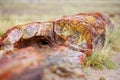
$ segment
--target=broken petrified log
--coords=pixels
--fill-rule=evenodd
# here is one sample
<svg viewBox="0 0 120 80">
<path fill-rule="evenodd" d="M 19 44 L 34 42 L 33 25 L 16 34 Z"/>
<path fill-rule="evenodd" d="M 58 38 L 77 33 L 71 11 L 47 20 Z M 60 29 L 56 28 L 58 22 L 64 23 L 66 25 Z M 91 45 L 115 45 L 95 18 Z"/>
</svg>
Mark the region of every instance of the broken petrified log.
<svg viewBox="0 0 120 80">
<path fill-rule="evenodd" d="M 45 69 L 44 68 L 45 73 L 43 75 L 47 74 L 49 75 L 50 74 L 56 79 L 59 78 L 63 80 L 69 79 L 73 80 L 77 78 L 76 76 L 81 74 L 75 72 L 76 70 L 77 69 L 70 70 L 69 66 L 66 65 L 66 62 L 70 63 L 70 65 L 73 65 L 80 64 L 84 63 L 84 58 L 85 60 L 86 56 L 91 55 L 93 49 L 98 46 L 103 47 L 104 45 L 105 40 L 105 36 L 106 28 L 110 28 L 109 29 L 113 28 L 109 19 L 102 14 L 100 13 L 82 13 L 75 15 L 52 20 L 51 21 L 43 22 L 36 22 L 30 23 L 23 25 L 18 25 L 9 30 L 4 34 L 0 40 L 0 54 L 1 56 L 0 61 L 4 60 L 4 56 L 7 59 L 5 65 L 5 66 L 9 66 L 12 62 L 14 63 L 11 58 L 10 62 L 7 58 L 14 55 L 15 59 L 20 56 L 22 58 L 21 59 L 18 59 L 18 63 L 17 65 L 18 67 L 19 63 L 21 64 L 22 59 L 23 56 L 21 55 L 27 55 L 26 58 L 27 59 L 29 60 L 29 54 L 35 58 L 35 62 L 38 64 L 39 61 L 44 63 L 42 66 L 44 65 Z M 32 51 L 26 54 L 26 53 L 19 51 L 19 49 L 25 48 L 31 46 L 32 46 L 39 55 L 37 56 L 34 55 Z M 25 64 L 22 64 L 23 66 L 22 68 L 20 68 L 22 72 L 17 76 L 20 77 L 23 73 L 26 75 L 27 75 L 27 73 L 24 73 L 24 69 L 25 68 L 29 67 L 31 72 L 33 71 L 34 72 L 35 71 L 31 69 L 33 67 L 30 65 L 29 64 L 24 67 L 24 66 Z M 3 73 L 7 73 L 3 70 L 9 71 L 9 69 L 5 68 L 2 70 L 0 70 L 1 74 L 2 75 L 5 75 Z M 49 76 L 46 76 L 45 79 L 54 79 Z M 37 67 L 38 65 L 34 68 L 40 70 L 41 70 L 41 65 L 40 66 L 40 68 Z M 15 72 L 10 72 L 9 78 L 13 73 L 17 73 Z M 70 77 L 74 75 L 74 79 Z M 22 49 L 25 51 L 27 51 L 27 49 Z M 11 70 L 13 66 L 14 68 L 14 64 L 13 64 L 11 68 Z M 51 71 L 54 73 L 54 74 L 51 74 Z M 36 60 L 37 58 L 41 60 Z M 4 80 L 4 76 L 2 77 Z M 3 68 L 1 65 L 0 67 Z M 55 75 L 57 75 L 57 78 L 56 77 Z M 18 68 L 15 69 L 18 70 Z M 73 73 L 77 74 L 75 75 Z M 37 78 L 36 76 L 35 80 Z M 63 79 L 61 78 L 62 76 L 63 78 Z M 82 79 L 84 80 L 86 78 Z M 17 51 L 18 49 L 18 52 L 15 51 Z M 56 62 L 53 61 L 55 60 Z M 53 66 L 50 65 L 52 64 Z M 63 65 L 62 67 L 60 66 Z M 42 59 L 41 57 L 42 55 Z M 44 58 L 44 62 L 43 60 Z"/>
<path fill-rule="evenodd" d="M 48 75 L 44 75 L 44 76 L 43 80 L 45 79 L 46 80 L 86 80 L 85 74 L 82 68 L 82 66 L 75 63 L 73 63 L 79 60 L 77 58 L 76 60 L 77 56 L 76 58 L 75 55 L 77 55 L 78 54 L 79 56 L 79 53 L 76 53 L 75 52 L 73 53 L 72 53 L 65 55 L 64 56 L 59 53 L 55 54 L 52 55 L 47 58 L 46 59 L 44 63 L 45 63 L 44 73 Z M 71 59 L 75 59 L 72 61 L 75 61 L 71 63 Z M 74 56 L 73 55 L 70 54 L 75 54 Z M 75 58 L 71 58 L 73 57 Z"/>
<path fill-rule="evenodd" d="M 0 59 L 0 80 L 54 80 L 72 80 L 86 80 L 84 73 L 82 69 L 81 65 L 78 65 L 70 62 L 67 60 L 71 58 L 64 58 L 67 56 L 64 56 L 57 52 L 57 53 L 47 57 L 36 53 L 34 48 L 30 47 L 26 48 L 25 48 L 17 50 L 4 56 Z"/>
<path fill-rule="evenodd" d="M 73 48 L 78 47 L 84 47 L 80 50 L 85 52 L 86 46 L 85 48 L 86 44 L 88 48 L 86 49 L 91 49 L 92 47 L 94 48 L 98 47 L 96 48 L 102 47 L 104 46 L 105 38 L 106 29 L 108 29 L 111 33 L 113 29 L 114 28 L 111 22 L 108 17 L 107 18 L 104 14 L 100 13 L 81 13 L 79 14 L 67 17 L 63 17 L 58 19 L 53 20 L 54 24 L 55 22 L 55 26 L 56 30 L 55 28 L 56 33 L 62 36 L 63 37 L 68 38 L 67 40 L 69 43 L 70 44 L 73 39 L 74 39 L 74 43 L 71 43 L 73 44 L 69 46 L 72 46 Z M 80 40 L 84 40 L 84 42 L 82 41 Z M 90 52 L 91 51 L 87 52 L 90 53 Z M 92 38 L 91 36 L 92 33 Z M 79 45 L 82 44 L 81 46 Z M 92 45 L 91 43 L 92 41 Z"/>
<path fill-rule="evenodd" d="M 26 48 L 24 49 L 18 50 L 12 53 L 6 55 L 1 58 L 0 59 L 0 80 L 42 80 L 43 74 L 43 67 L 41 65 L 41 59 L 43 59 L 39 57 L 42 57 L 38 55 L 33 48 L 29 47 L 30 48 Z"/>
<path fill-rule="evenodd" d="M 15 48 L 19 48 L 18 49 L 26 47 L 33 45 L 39 44 L 37 46 L 40 44 L 38 43 L 42 41 L 44 43 L 50 43 L 50 44 L 55 41 L 52 39 L 54 39 L 53 28 L 52 23 L 47 23 L 33 22 L 35 23 L 30 23 L 28 24 L 15 26 L 15 27 L 7 31 L 2 37 L 1 50 L 1 55 L 2 53 L 4 54 L 8 53 L 10 51 L 14 51 Z M 52 42 L 49 42 L 50 40 Z M 46 42 L 47 40 L 48 42 Z M 37 37 L 38 36 L 40 37 Z"/>
<path fill-rule="evenodd" d="M 24 48 L 29 46 L 33 46 L 37 51 L 39 53 L 45 53 L 43 54 L 53 53 L 54 51 L 54 47 L 59 46 L 65 46 L 72 50 L 84 53 L 86 56 L 91 54 L 93 48 L 97 47 L 98 46 L 103 46 L 105 41 L 105 37 L 106 27 L 112 26 L 111 25 L 111 23 L 108 18 L 106 18 L 103 14 L 99 13 L 82 13 L 75 15 L 52 20 L 47 22 L 37 22 L 29 23 L 24 25 L 20 25 L 16 26 L 11 29 L 10 29 L 3 35 L 1 40 L 0 41 L 0 55 L 3 55 L 8 53 L 17 49 Z"/>
</svg>

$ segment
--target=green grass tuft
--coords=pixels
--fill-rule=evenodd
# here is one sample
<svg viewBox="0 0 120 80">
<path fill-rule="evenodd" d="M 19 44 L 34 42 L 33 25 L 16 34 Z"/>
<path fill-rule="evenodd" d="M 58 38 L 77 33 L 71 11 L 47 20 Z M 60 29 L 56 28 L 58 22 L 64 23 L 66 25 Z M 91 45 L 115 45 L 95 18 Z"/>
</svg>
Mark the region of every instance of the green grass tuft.
<svg viewBox="0 0 120 80">
<path fill-rule="evenodd" d="M 120 52 L 119 49 L 120 51 L 120 44 L 119 46 L 120 40 L 120 36 L 119 38 L 120 33 L 119 29 L 116 29 L 111 35 L 107 30 L 106 35 L 106 39 L 105 46 L 101 49 L 97 49 L 93 50 L 93 51 L 92 55 L 86 58 L 85 62 L 85 66 L 91 66 L 98 69 L 104 69 L 102 68 L 106 67 L 110 69 L 115 69 L 117 67 L 115 63 L 110 59 L 110 56 L 116 52 Z"/>
<path fill-rule="evenodd" d="M 0 37 L 1 37 L 3 33 L 0 31 Z"/>
</svg>

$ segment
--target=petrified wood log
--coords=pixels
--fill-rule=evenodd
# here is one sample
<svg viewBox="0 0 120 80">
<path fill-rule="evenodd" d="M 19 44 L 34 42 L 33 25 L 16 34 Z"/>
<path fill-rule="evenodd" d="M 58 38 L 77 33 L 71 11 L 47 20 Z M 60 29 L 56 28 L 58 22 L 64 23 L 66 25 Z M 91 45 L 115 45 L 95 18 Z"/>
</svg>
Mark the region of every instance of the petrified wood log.
<svg viewBox="0 0 120 80">
<path fill-rule="evenodd" d="M 84 80 L 86 79 L 83 71 L 81 65 L 75 64 L 72 62 L 71 64 L 71 62 L 72 57 L 68 56 L 62 55 L 58 52 L 53 54 L 53 55 L 46 57 L 48 56 L 41 55 L 37 53 L 36 52 L 34 48 L 30 47 L 26 48 L 25 48 L 17 50 L 11 53 L 5 55 L 1 58 L 0 59 L 0 80 L 62 80 L 60 79 L 65 80 Z M 59 51 L 63 49 L 62 48 L 60 49 L 59 47 Z M 79 60 L 77 59 L 76 59 L 77 61 Z M 70 61 L 68 61 L 69 59 Z M 75 60 L 74 61 L 75 63 Z M 72 65 L 74 66 L 71 66 Z"/>
<path fill-rule="evenodd" d="M 56 80 L 77 80 L 81 79 L 85 80 L 84 75 L 80 73 L 76 73 L 76 68 L 71 68 L 70 65 L 75 65 L 84 63 L 85 58 L 92 53 L 92 49 L 95 48 L 104 47 L 106 29 L 108 28 L 111 31 L 113 28 L 113 26 L 109 19 L 104 15 L 100 13 L 80 13 L 80 14 L 69 16 L 64 17 L 52 20 L 45 22 L 36 22 L 30 23 L 23 25 L 18 25 L 9 30 L 4 34 L 0 40 L 0 68 L 3 68 L 0 72 L 0 76 L 2 80 L 7 79 L 6 77 L 5 79 L 5 75 L 8 75 L 8 80 L 9 79 L 13 79 L 16 80 L 16 78 L 21 77 L 20 79 L 25 80 L 30 80 L 29 74 L 34 76 L 31 76 L 31 79 L 50 80 L 54 78 Z M 33 69 L 31 64 L 26 64 L 22 63 L 22 61 L 27 60 L 29 60 L 25 62 L 35 63 L 30 61 L 30 58 L 34 58 L 35 60 L 36 65 Z M 30 46 L 34 48 L 36 52 L 36 54 L 34 51 L 30 51 L 25 47 L 30 47 Z M 30 73 L 26 72 L 25 68 L 29 68 Z M 20 64 L 23 65 L 20 69 L 20 73 L 18 69 Z M 18 77 L 13 77 L 13 74 L 17 74 L 17 76 Z M 80 66 L 78 70 L 79 72 L 82 68 Z M 18 66 L 15 69 L 14 71 L 14 66 Z M 16 59 L 17 63 L 18 64 L 14 64 L 15 62 Z M 4 61 L 5 63 L 6 64 L 1 65 Z M 41 68 L 44 67 L 43 71 L 42 72 Z M 11 72 L 9 74 L 6 73 L 9 71 Z M 8 69 L 7 66 L 11 66 Z M 29 77 L 25 77 L 26 74 Z M 36 69 L 37 70 L 39 71 L 37 73 Z M 23 51 L 27 51 L 27 53 L 25 52 Z M 44 77 L 40 76 L 44 75 Z M 6 67 L 4 68 L 3 65 Z M 24 57 L 25 54 L 25 59 Z M 40 74 L 39 76 L 37 75 Z M 51 75 L 49 76 L 46 75 Z"/>
<path fill-rule="evenodd" d="M 18 50 L 12 53 L 6 55 L 1 58 L 0 59 L 0 80 L 42 80 L 43 76 L 43 69 L 41 65 L 41 59 L 39 55 L 37 54 L 36 53 L 34 49 L 30 47 L 31 48 L 27 48 L 19 50 Z"/>
</svg>

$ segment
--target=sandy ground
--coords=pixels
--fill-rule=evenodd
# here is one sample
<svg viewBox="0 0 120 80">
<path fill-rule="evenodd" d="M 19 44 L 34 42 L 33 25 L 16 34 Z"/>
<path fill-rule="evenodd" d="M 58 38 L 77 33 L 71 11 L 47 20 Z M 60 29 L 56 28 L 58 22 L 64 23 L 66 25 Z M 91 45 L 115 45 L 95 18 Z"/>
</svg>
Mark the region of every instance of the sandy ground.
<svg viewBox="0 0 120 80">
<path fill-rule="evenodd" d="M 116 63 L 117 67 L 116 69 L 109 69 L 105 68 L 102 70 L 98 70 L 91 68 L 89 68 L 89 72 L 87 72 L 87 79 L 90 80 L 120 80 L 120 53 L 116 53 L 115 55 L 111 56 L 112 60 L 112 61 Z"/>
</svg>

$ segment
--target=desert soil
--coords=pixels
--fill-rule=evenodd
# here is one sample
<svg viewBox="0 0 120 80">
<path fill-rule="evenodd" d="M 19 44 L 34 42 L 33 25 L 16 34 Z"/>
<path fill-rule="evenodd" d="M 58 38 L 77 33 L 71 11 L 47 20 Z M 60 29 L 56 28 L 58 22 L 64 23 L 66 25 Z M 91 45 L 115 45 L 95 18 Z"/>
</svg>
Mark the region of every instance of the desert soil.
<svg viewBox="0 0 120 80">
<path fill-rule="evenodd" d="M 116 69 L 111 69 L 105 68 L 102 70 L 98 70 L 91 68 L 90 67 L 88 72 L 87 70 L 87 79 L 90 80 L 120 80 L 120 53 L 117 53 L 111 56 L 111 60 L 116 63 L 117 67 Z"/>
</svg>

